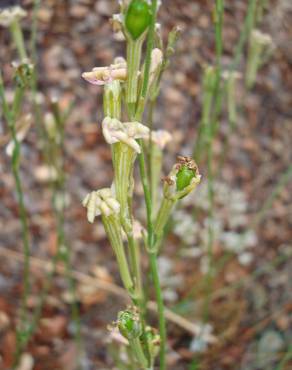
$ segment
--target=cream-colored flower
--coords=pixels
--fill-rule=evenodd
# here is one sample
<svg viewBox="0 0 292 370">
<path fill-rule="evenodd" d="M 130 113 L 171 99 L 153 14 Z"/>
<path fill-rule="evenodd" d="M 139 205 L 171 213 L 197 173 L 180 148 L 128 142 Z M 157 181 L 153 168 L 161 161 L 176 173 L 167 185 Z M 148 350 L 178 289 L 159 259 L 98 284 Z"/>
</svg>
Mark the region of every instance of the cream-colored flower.
<svg viewBox="0 0 292 370">
<path fill-rule="evenodd" d="M 166 145 L 172 140 L 172 136 L 168 131 L 164 130 L 158 130 L 156 131 L 152 131 L 151 135 L 151 139 L 161 150 L 165 148 Z"/>
<path fill-rule="evenodd" d="M 108 144 L 114 144 L 120 142 L 122 142 L 128 145 L 135 151 L 140 154 L 141 148 L 135 139 L 147 139 L 149 136 L 149 128 L 145 126 L 138 122 L 127 122 L 123 123 L 118 120 L 106 116 L 102 123 L 102 128 L 105 139 Z"/>
<path fill-rule="evenodd" d="M 27 15 L 27 13 L 22 7 L 18 6 L 13 6 L 2 9 L 0 9 L 0 25 L 4 27 L 9 27 L 13 21 L 22 19 L 23 18 Z"/>
<path fill-rule="evenodd" d="M 86 196 L 82 202 L 83 206 L 87 208 L 87 216 L 89 223 L 93 223 L 96 216 L 102 215 L 106 217 L 110 216 L 113 214 L 118 214 L 120 211 L 120 205 L 113 195 L 111 188 L 104 188 L 99 190 L 91 192 Z"/>
<path fill-rule="evenodd" d="M 118 62 L 115 63 L 105 67 L 99 67 L 93 68 L 93 70 L 89 72 L 84 72 L 82 75 L 83 78 L 90 83 L 101 86 L 111 82 L 115 80 L 125 81 L 127 77 L 127 65 L 124 59 L 119 58 Z"/>
</svg>

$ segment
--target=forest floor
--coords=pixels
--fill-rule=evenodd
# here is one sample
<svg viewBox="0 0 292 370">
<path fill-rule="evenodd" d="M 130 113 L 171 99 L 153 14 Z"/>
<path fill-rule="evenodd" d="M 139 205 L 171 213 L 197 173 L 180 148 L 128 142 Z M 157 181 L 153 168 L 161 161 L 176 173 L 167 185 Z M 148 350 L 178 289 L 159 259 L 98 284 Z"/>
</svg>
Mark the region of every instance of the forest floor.
<svg viewBox="0 0 292 370">
<path fill-rule="evenodd" d="M 292 107 L 292 46 L 291 9 L 287 0 L 272 1 L 259 26 L 261 30 L 270 34 L 276 46 L 272 57 L 259 73 L 255 87 L 247 92 L 241 79 L 237 88 L 238 116 L 235 130 L 230 134 L 225 108 L 221 116 L 219 132 L 213 146 L 216 177 L 214 181 L 215 197 L 214 218 L 208 220 L 207 164 L 203 161 L 200 168 L 203 180 L 193 198 L 182 202 L 170 226 L 170 233 L 159 261 L 166 305 L 171 310 L 168 316 L 168 370 L 248 370 L 291 369 L 292 315 L 291 265 L 292 247 L 291 169 Z M 124 44 L 113 37 L 109 17 L 118 11 L 117 0 L 89 0 L 71 1 L 43 0 L 39 9 L 38 52 L 39 84 L 44 106 L 49 110 L 49 97 L 56 96 L 64 109 L 73 101 L 73 107 L 65 129 L 65 163 L 69 204 L 66 214 L 66 238 L 70 247 L 81 315 L 81 334 L 84 350 L 83 369 L 114 369 L 108 326 L 128 301 L 122 290 L 114 257 L 100 222 L 89 225 L 81 201 L 89 191 L 110 185 L 112 177 L 111 153 L 102 136 L 100 125 L 102 118 L 102 89 L 88 84 L 81 77 L 81 72 L 111 63 L 114 57 L 124 54 Z M 169 130 L 173 135 L 173 142 L 165 149 L 164 171 L 166 175 L 178 154 L 188 155 L 192 153 L 198 129 L 202 105 L 202 72 L 204 65 L 214 63 L 214 27 L 212 21 L 212 2 L 181 0 L 164 1 L 159 14 L 165 38 L 174 25 L 179 25 L 183 31 L 170 66 L 163 78 L 162 89 L 154 119 L 154 127 Z M 0 293 L 0 369 L 10 369 L 17 338 L 15 331 L 22 287 L 23 258 L 19 217 L 10 160 L 5 151 L 9 139 L 4 122 L 0 122 L 1 138 L 0 177 Z M 47 279 L 47 263 L 57 252 L 57 236 L 50 195 L 35 123 L 22 144 L 21 171 L 31 234 L 32 273 L 29 305 L 32 310 L 38 305 L 39 297 Z M 70 308 L 71 299 L 64 271 L 61 266 L 49 290 L 37 329 L 22 360 L 21 370 L 72 370 L 76 368 L 78 350 L 74 339 Z M 223 66 L 229 66 L 246 12 L 246 1 L 229 1 L 225 5 Z M 11 62 L 16 57 L 6 29 L 0 29 L 0 61 L 9 95 L 11 91 Z M 214 272 L 211 284 L 206 275 L 206 245 L 210 221 L 214 236 L 213 251 Z M 29 17 L 23 21 L 26 37 L 30 35 L 32 1 L 25 0 L 24 5 L 29 11 Z M 141 188 L 137 186 L 135 210 L 142 223 Z M 245 54 L 238 70 L 245 74 Z M 156 323 L 155 313 L 152 309 L 151 318 Z M 28 367 L 32 358 L 35 366 Z"/>
</svg>

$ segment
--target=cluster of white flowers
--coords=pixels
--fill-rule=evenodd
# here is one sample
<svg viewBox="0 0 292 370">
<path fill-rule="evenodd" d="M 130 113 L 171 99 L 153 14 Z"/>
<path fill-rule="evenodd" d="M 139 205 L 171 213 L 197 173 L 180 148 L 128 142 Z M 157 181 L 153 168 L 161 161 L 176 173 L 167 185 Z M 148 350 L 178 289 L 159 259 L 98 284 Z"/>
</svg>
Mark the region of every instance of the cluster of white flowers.
<svg viewBox="0 0 292 370">
<path fill-rule="evenodd" d="M 27 15 L 27 13 L 22 7 L 18 6 L 13 6 L 1 9 L 0 10 L 0 25 L 4 27 L 9 27 L 15 20 L 19 20 L 23 18 Z"/>
<path fill-rule="evenodd" d="M 115 198 L 110 188 L 105 188 L 97 191 L 93 191 L 86 196 L 83 201 L 83 206 L 87 208 L 87 216 L 89 223 L 93 223 L 96 216 L 102 215 L 107 217 L 113 214 L 118 214 L 120 210 L 120 204 Z"/>
</svg>

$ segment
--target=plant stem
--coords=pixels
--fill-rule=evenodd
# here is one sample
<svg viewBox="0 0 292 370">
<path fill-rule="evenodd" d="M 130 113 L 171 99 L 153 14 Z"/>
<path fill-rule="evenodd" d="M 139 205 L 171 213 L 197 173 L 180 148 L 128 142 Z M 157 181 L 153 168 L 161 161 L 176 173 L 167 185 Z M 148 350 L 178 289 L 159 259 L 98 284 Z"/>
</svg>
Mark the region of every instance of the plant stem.
<svg viewBox="0 0 292 370">
<path fill-rule="evenodd" d="M 144 38 L 143 36 L 138 39 L 134 41 L 130 36 L 127 40 L 127 67 L 128 73 L 126 89 L 126 100 L 128 107 L 130 117 L 133 116 L 135 111 L 137 99 L 138 91 L 138 80 L 139 76 L 138 75 L 140 66 L 142 49 Z"/>
<path fill-rule="evenodd" d="M 18 19 L 16 19 L 11 23 L 10 27 L 10 31 L 16 47 L 19 55 L 19 58 L 22 60 L 27 58 L 27 55 L 24 42 L 23 33 Z"/>
<path fill-rule="evenodd" d="M 240 62 L 243 53 L 243 49 L 246 41 L 249 37 L 250 33 L 253 28 L 255 23 L 256 11 L 257 4 L 258 0 L 249 0 L 248 4 L 247 13 L 244 25 L 240 34 L 240 37 L 237 45 L 236 46 L 234 53 L 234 58 L 230 68 L 232 70 L 236 69 L 236 68 Z"/>
<path fill-rule="evenodd" d="M 136 358 L 139 363 L 143 368 L 143 369 L 147 369 L 148 362 L 144 354 L 142 346 L 139 338 L 136 338 L 129 340 L 129 343 L 133 352 L 134 353 Z"/>
<path fill-rule="evenodd" d="M 22 100 L 24 90 L 24 86 L 17 86 L 11 111 L 6 101 L 3 81 L 1 71 L 0 72 L 0 98 L 2 102 L 3 112 L 9 128 L 14 145 L 12 157 L 12 170 L 16 188 L 22 233 L 22 237 L 24 258 L 23 285 L 22 304 L 21 303 L 20 313 L 21 325 L 19 335 L 26 334 L 25 326 L 28 322 L 28 317 L 27 302 L 30 291 L 30 252 L 29 233 L 28 220 L 24 202 L 24 197 L 19 169 L 20 151 L 20 144 L 17 138 L 16 125 L 16 121 L 18 113 Z M 21 351 L 22 343 L 18 337 L 16 351 L 17 361 Z"/>
<path fill-rule="evenodd" d="M 102 220 L 107 234 L 111 244 L 116 256 L 117 260 L 122 281 L 126 289 L 132 297 L 133 293 L 133 287 L 134 287 L 132 279 L 130 273 L 128 263 L 126 256 L 122 239 L 120 224 L 115 215 L 112 215 L 108 217 L 102 216 Z"/>
<path fill-rule="evenodd" d="M 161 340 L 160 347 L 160 370 L 165 370 L 166 334 L 164 311 L 164 306 L 157 265 L 157 253 L 154 252 L 155 240 L 154 229 L 152 219 L 152 207 L 151 194 L 146 173 L 144 149 L 141 138 L 138 142 L 141 148 L 141 152 L 138 157 L 139 161 L 140 176 L 143 188 L 146 207 L 147 219 L 147 233 L 148 231 L 147 249 L 150 261 L 151 272 L 155 288 L 156 298 L 158 306 L 159 316 L 159 331 Z M 138 106 L 138 110 L 136 113 L 137 120 L 141 120 L 143 111 L 140 107 L 144 106 L 148 89 L 151 60 L 151 53 L 153 48 L 154 42 L 155 26 L 157 10 L 157 0 L 152 0 L 152 19 L 149 27 L 147 45 L 145 65 L 144 76 L 141 95 Z"/>
<path fill-rule="evenodd" d="M 164 306 L 159 276 L 158 270 L 157 257 L 157 253 L 149 253 L 150 263 L 151 272 L 155 289 L 157 303 L 158 307 L 159 323 L 160 345 L 160 370 L 165 370 L 166 368 L 166 323 L 164 313 Z"/>
</svg>

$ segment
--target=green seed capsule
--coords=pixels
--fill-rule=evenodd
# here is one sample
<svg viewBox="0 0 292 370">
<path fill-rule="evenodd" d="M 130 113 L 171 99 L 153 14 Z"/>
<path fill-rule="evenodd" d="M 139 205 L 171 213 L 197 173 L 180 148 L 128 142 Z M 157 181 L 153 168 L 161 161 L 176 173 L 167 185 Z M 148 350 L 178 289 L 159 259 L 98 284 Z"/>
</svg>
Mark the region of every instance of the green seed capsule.
<svg viewBox="0 0 292 370">
<path fill-rule="evenodd" d="M 127 10 L 125 18 L 125 25 L 127 30 L 134 40 L 138 39 L 146 30 L 149 26 L 151 22 L 151 8 L 148 3 L 144 0 L 132 0 Z"/>
<path fill-rule="evenodd" d="M 179 169 L 179 170 L 176 176 L 176 187 L 177 191 L 180 191 L 185 189 L 190 184 L 192 180 L 195 176 L 195 171 L 192 169 L 188 168 L 188 166 L 184 165 Z"/>
<path fill-rule="evenodd" d="M 128 310 L 124 311 L 119 312 L 118 319 L 118 327 L 120 332 L 125 338 L 129 340 L 137 338 L 141 335 L 142 331 L 142 327 L 137 314 Z"/>
</svg>

